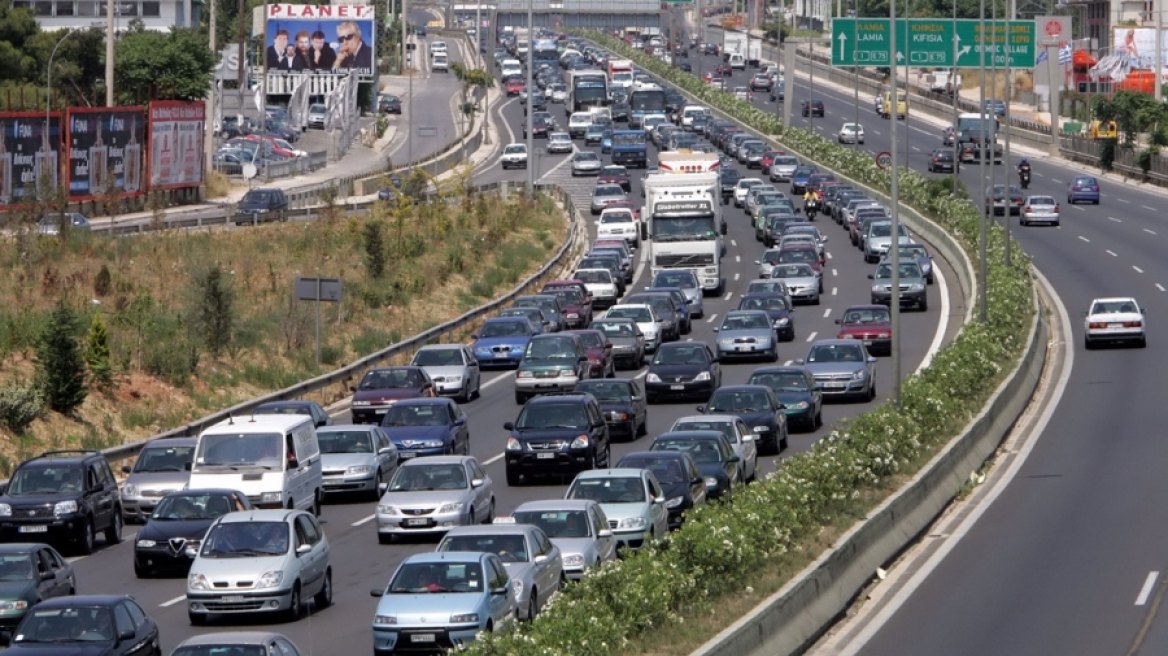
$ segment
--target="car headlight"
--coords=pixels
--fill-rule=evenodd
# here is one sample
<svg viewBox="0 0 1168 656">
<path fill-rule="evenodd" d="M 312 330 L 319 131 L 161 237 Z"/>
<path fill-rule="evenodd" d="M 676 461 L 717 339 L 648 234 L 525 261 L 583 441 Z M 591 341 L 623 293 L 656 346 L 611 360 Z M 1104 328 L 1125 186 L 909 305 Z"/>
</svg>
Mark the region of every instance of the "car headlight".
<svg viewBox="0 0 1168 656">
<path fill-rule="evenodd" d="M 680 506 L 684 501 L 684 497 L 679 496 L 669 499 L 665 504 L 667 508 L 676 508 Z"/>
<path fill-rule="evenodd" d="M 281 503 L 283 500 L 283 496 L 282 492 L 277 491 L 275 492 L 264 492 L 261 496 L 261 503 L 269 504 L 272 503 Z"/>
<path fill-rule="evenodd" d="M 374 625 L 397 625 L 397 620 L 396 616 L 380 615 L 375 615 L 374 622 L 373 620 Z"/>
<path fill-rule="evenodd" d="M 913 292 L 918 292 L 923 291 L 924 285 L 920 283 L 913 283 L 909 285 L 908 291 Z"/>
<path fill-rule="evenodd" d="M 205 576 L 200 573 L 193 573 L 188 576 L 188 588 L 192 590 L 209 590 L 210 588 L 209 584 Z"/>
<path fill-rule="evenodd" d="M 769 338 L 761 338 L 756 340 L 758 345 L 764 347 L 769 346 L 771 341 Z"/>
<path fill-rule="evenodd" d="M 882 339 L 886 339 L 890 338 L 890 334 L 888 333 L 878 333 L 876 338 Z"/>
<path fill-rule="evenodd" d="M 657 374 L 653 373 L 648 373 L 646 377 L 646 382 L 653 383 L 659 383 L 661 382 L 660 378 Z"/>
<path fill-rule="evenodd" d="M 777 327 L 785 326 L 789 324 L 790 320 L 786 317 L 783 317 L 775 320 L 774 325 Z"/>
<path fill-rule="evenodd" d="M 577 378 L 577 373 L 575 369 L 560 369 L 560 375 L 567 378 Z"/>
<path fill-rule="evenodd" d="M 704 479 L 706 487 L 718 487 L 719 484 L 716 478 L 712 477 L 708 477 Z"/>
<path fill-rule="evenodd" d="M 283 572 L 279 570 L 264 572 L 256 582 L 255 587 L 258 589 L 265 589 L 278 587 L 282 581 L 283 576 Z"/>
<path fill-rule="evenodd" d="M 346 474 L 351 475 L 369 474 L 373 470 L 372 466 L 366 465 L 361 466 L 351 466 L 346 469 Z"/>
<path fill-rule="evenodd" d="M 881 285 L 873 285 L 871 289 L 872 289 L 872 292 L 880 292 L 884 291 Z"/>
<path fill-rule="evenodd" d="M 489 354 L 491 351 L 490 347 L 478 346 L 474 348 L 474 352 L 477 353 Z"/>
<path fill-rule="evenodd" d="M 24 610 L 28 608 L 28 602 L 24 600 L 4 600 L 0 602 L 0 611 Z"/>
<path fill-rule="evenodd" d="M 806 401 L 799 401 L 799 402 L 788 404 L 786 405 L 787 409 L 799 410 L 803 410 L 809 407 L 809 403 Z"/>
<path fill-rule="evenodd" d="M 126 483 L 123 487 L 122 491 L 124 496 L 129 497 L 134 497 L 138 496 L 138 491 L 136 485 L 131 483 Z"/>
<path fill-rule="evenodd" d="M 867 374 L 866 369 L 859 369 L 853 373 L 853 379 L 863 379 Z"/>
<path fill-rule="evenodd" d="M 694 379 L 694 381 L 706 381 L 711 380 L 711 374 L 707 371 L 701 371 Z"/>
<path fill-rule="evenodd" d="M 0 516 L 12 516 L 12 509 L 10 504 L 2 503 L 4 504 L 0 504 Z"/>
<path fill-rule="evenodd" d="M 588 435 L 579 435 L 570 443 L 570 448 L 577 449 L 588 448 L 590 444 L 590 440 Z"/>
<path fill-rule="evenodd" d="M 145 548 L 152 548 L 156 546 L 156 541 L 147 539 L 141 539 L 137 541 L 137 546 Z"/>
<path fill-rule="evenodd" d="M 563 567 L 583 567 L 585 562 L 583 555 L 577 554 L 563 555 Z"/>
<path fill-rule="evenodd" d="M 732 338 L 722 339 L 718 340 L 719 345 L 727 347 L 732 347 L 734 343 Z"/>
<path fill-rule="evenodd" d="M 534 377 L 533 371 L 519 371 L 517 374 L 517 378 L 522 379 L 529 379 Z"/>
<path fill-rule="evenodd" d="M 371 405 L 371 401 L 353 401 L 351 406 L 358 407 L 366 407 Z"/>
<path fill-rule="evenodd" d="M 450 621 L 452 624 L 473 623 L 479 623 L 479 615 L 476 613 L 468 613 L 466 614 L 456 614 L 451 616 Z"/>
<path fill-rule="evenodd" d="M 57 515 L 74 513 L 78 512 L 78 503 L 74 500 L 67 501 L 62 501 L 55 504 L 54 509 L 54 514 Z"/>
<path fill-rule="evenodd" d="M 444 504 L 438 508 L 437 513 L 440 514 L 456 512 L 461 511 L 465 503 L 459 502 L 454 503 L 450 503 Z"/>
<path fill-rule="evenodd" d="M 523 581 L 519 579 L 512 579 L 511 582 L 512 589 L 516 599 L 519 599 L 523 592 L 524 586 Z"/>
<path fill-rule="evenodd" d="M 398 515 L 399 513 L 398 509 L 392 505 L 377 505 L 377 513 L 387 515 Z"/>
<path fill-rule="evenodd" d="M 515 437 L 509 437 L 506 444 L 506 451 L 522 451 L 523 447 L 522 443 Z"/>
<path fill-rule="evenodd" d="M 619 520 L 618 528 L 626 529 L 631 528 L 643 528 L 647 523 L 645 517 L 630 517 Z"/>
<path fill-rule="evenodd" d="M 703 272 L 710 275 L 715 274 L 718 272 L 718 268 L 709 267 L 711 268 L 706 268 Z"/>
</svg>

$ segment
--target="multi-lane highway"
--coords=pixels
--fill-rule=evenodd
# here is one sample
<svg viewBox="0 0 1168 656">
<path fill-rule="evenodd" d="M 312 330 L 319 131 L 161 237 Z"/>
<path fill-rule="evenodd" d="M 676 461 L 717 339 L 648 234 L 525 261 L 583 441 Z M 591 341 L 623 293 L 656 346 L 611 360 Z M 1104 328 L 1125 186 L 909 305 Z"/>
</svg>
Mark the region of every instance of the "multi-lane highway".
<svg viewBox="0 0 1168 656">
<path fill-rule="evenodd" d="M 323 521 L 331 545 L 336 605 L 293 624 L 275 626 L 310 653 L 337 653 L 333 646 L 346 645 L 346 653 L 367 649 L 371 641 L 369 629 L 375 605 L 368 589 L 383 585 L 398 563 L 409 554 L 434 549 L 434 541 L 420 540 L 388 546 L 378 545 L 373 520 L 374 503 L 341 498 L 325 505 Z M 81 593 L 130 591 L 161 624 L 164 649 L 197 632 L 187 623 L 183 578 L 137 580 L 131 562 L 133 531 L 129 529 L 124 542 L 75 561 Z M 783 361 L 802 356 L 813 339 L 835 336 L 834 320 L 850 305 L 869 302 L 867 275 L 871 270 L 834 222 L 818 221 L 829 237 L 824 298 L 821 305 L 801 307 L 796 311 L 796 340 L 779 346 Z M 466 406 L 471 430 L 471 453 L 484 464 L 493 481 L 499 514 L 506 514 L 520 502 L 563 495 L 564 485 L 546 484 L 515 488 L 507 487 L 501 460 L 505 435 L 501 424 L 514 419 L 520 408 L 514 404 L 511 372 L 484 375 L 482 397 Z M 718 318 L 737 306 L 739 296 L 757 273 L 754 260 L 763 252 L 743 211 L 729 205 L 725 296 L 705 299 L 706 318 L 696 322 L 691 339 L 710 341 Z M 929 290 L 933 300 L 927 313 L 907 312 L 903 315 L 904 374 L 910 374 L 930 352 L 955 333 L 965 312 L 962 299 L 952 297 L 958 286 L 940 282 Z M 538 180 L 567 188 L 579 206 L 584 206 L 595 181 L 590 178 L 572 179 L 566 155 L 540 159 Z M 694 413 L 693 403 L 653 405 L 649 418 L 649 438 L 613 445 L 614 458 L 646 447 L 652 436 L 665 431 L 677 417 Z M 792 434 L 787 454 L 805 450 L 836 421 L 873 407 L 871 403 L 827 405 L 824 411 L 825 428 L 812 434 Z M 508 141 L 522 134 L 522 109 L 516 99 L 504 100 L 491 118 Z M 502 171 L 495 162 L 478 170 L 477 182 L 524 178 L 525 171 Z M 437 94 L 428 101 L 415 98 L 415 112 L 421 115 L 445 112 L 450 98 Z M 742 383 L 759 364 L 726 364 L 723 384 Z M 263 623 L 263 618 L 224 619 L 201 631 L 226 630 Z M 883 357 L 877 368 L 878 402 L 883 401 L 889 388 L 889 360 Z M 641 262 L 632 289 L 647 285 L 647 271 Z M 956 280 L 948 264 L 941 263 L 939 279 Z M 765 472 L 774 470 L 776 457 L 768 457 L 760 464 Z M 640 198 L 639 176 L 635 175 L 632 198 Z M 563 117 L 563 106 L 552 105 L 553 116 Z M 621 375 L 644 376 L 644 369 Z M 348 421 L 347 413 L 337 418 L 338 423 Z"/>
<path fill-rule="evenodd" d="M 1078 165 L 1027 152 L 1035 174 L 1028 194 L 1050 194 L 1062 200 L 1062 226 L 1020 228 L 1015 217 L 1011 232 L 1053 286 L 1071 316 L 1073 364 L 1058 406 L 1014 479 L 921 585 L 901 592 L 900 607 L 868 641 L 837 644 L 816 653 L 976 656 L 987 654 L 1043 656 L 1168 653 L 1168 633 L 1163 596 L 1168 589 L 1168 530 L 1163 526 L 1163 499 L 1168 497 L 1168 442 L 1162 439 L 1160 405 L 1168 377 L 1160 352 L 1168 342 L 1163 316 L 1168 316 L 1168 192 L 1101 177 L 1103 196 L 1100 206 L 1066 204 L 1067 185 L 1075 174 L 1092 173 Z M 1148 347 L 1085 351 L 1080 316 L 1094 297 L 1134 295 L 1148 312 Z M 827 85 L 817 78 L 814 93 L 805 74 L 788 75 L 788 90 L 798 102 L 811 97 L 824 101 L 827 116 L 813 120 L 817 133 L 830 136 L 856 115 L 852 90 Z M 912 115 L 909 121 L 909 166 L 924 174 L 928 152 L 941 146 L 941 128 L 949 122 Z M 874 114 L 871 96 L 860 93 L 859 111 L 870 152 L 890 151 L 889 122 Z M 998 182 L 1016 182 L 1015 168 L 1022 153 L 1015 153 L 1010 163 L 997 168 Z M 981 186 L 976 165 L 963 167 L 960 178 L 974 194 Z M 707 56 L 702 63 L 706 71 L 718 60 Z M 758 93 L 755 103 L 774 110 Z M 903 128 L 896 147 L 904 153 Z M 735 73 L 735 86 L 749 79 Z M 796 111 L 796 124 L 809 125 Z M 955 539 L 943 534 L 930 540 Z"/>
</svg>

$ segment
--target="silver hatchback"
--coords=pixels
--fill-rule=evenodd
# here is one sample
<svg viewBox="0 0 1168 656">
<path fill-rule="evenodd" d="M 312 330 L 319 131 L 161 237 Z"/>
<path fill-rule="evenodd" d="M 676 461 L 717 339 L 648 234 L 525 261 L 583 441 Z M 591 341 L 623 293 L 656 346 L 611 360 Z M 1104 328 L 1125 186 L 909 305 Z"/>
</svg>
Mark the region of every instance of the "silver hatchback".
<svg viewBox="0 0 1168 656">
<path fill-rule="evenodd" d="M 577 151 L 571 158 L 572 176 L 589 175 L 598 175 L 601 169 L 603 164 L 599 157 L 596 153 L 589 151 Z"/>
<path fill-rule="evenodd" d="M 169 493 L 186 488 L 190 478 L 189 464 L 193 462 L 196 438 L 173 438 L 155 440 L 147 443 L 139 454 L 133 466 L 125 465 L 122 469 L 128 476 L 121 490 L 122 511 L 124 523 L 146 523 L 160 500 Z"/>
<path fill-rule="evenodd" d="M 437 552 L 459 551 L 492 553 L 498 555 L 511 579 L 512 590 L 517 601 L 520 619 L 532 620 L 558 590 L 565 579 L 561 551 L 540 528 L 529 524 L 506 524 L 496 523 L 485 526 L 472 526 L 453 528 L 443 539 L 437 548 Z"/>
<path fill-rule="evenodd" d="M 629 199 L 623 188 L 618 184 L 600 184 L 595 187 L 592 193 L 591 200 L 591 215 L 598 215 L 608 207 L 610 203 L 628 201 Z"/>
<path fill-rule="evenodd" d="M 493 521 L 495 506 L 492 481 L 473 456 L 426 456 L 405 462 L 398 470 L 378 505 L 376 513 L 379 543 L 389 544 L 396 535 L 445 533 L 453 527 Z"/>
</svg>

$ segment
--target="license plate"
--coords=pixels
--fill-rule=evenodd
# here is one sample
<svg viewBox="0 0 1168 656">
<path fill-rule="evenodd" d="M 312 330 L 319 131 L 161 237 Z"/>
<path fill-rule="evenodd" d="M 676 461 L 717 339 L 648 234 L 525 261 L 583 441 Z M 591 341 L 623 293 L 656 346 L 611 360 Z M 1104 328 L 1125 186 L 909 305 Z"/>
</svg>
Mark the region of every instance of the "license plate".
<svg viewBox="0 0 1168 656">
<path fill-rule="evenodd" d="M 686 385 L 682 384 L 676 384 L 670 386 L 671 391 L 672 390 L 684 390 Z"/>
<path fill-rule="evenodd" d="M 19 526 L 19 533 L 45 533 L 48 529 L 48 525 L 30 525 L 28 526 Z"/>
<path fill-rule="evenodd" d="M 830 382 L 824 384 L 824 388 L 844 388 L 846 384 L 841 382 Z"/>
<path fill-rule="evenodd" d="M 537 459 L 554 459 L 556 454 L 552 453 L 537 453 Z"/>
<path fill-rule="evenodd" d="M 739 352 L 749 352 L 753 350 L 753 347 L 749 346 L 739 346 L 735 348 Z"/>
<path fill-rule="evenodd" d="M 381 415 L 386 413 L 388 409 L 377 409 L 379 410 L 375 410 L 375 414 Z"/>
<path fill-rule="evenodd" d="M 436 642 L 435 634 L 411 634 L 411 643 L 432 643 Z"/>
<path fill-rule="evenodd" d="M 495 353 L 493 358 L 507 358 L 509 354 L 503 353 Z"/>
<path fill-rule="evenodd" d="M 1113 328 L 1118 328 L 1123 327 L 1123 323 L 1110 323 L 1109 322 L 1108 327 Z"/>
<path fill-rule="evenodd" d="M 221 598 L 221 602 L 226 603 L 241 603 L 246 599 L 242 596 L 227 596 Z"/>
<path fill-rule="evenodd" d="M 407 526 L 427 526 L 429 523 L 429 519 L 421 518 L 411 518 L 407 520 Z"/>
<path fill-rule="evenodd" d="M 866 346 L 870 346 L 872 344 L 872 340 L 871 340 L 865 339 L 867 340 L 863 340 L 863 344 Z"/>
<path fill-rule="evenodd" d="M 416 457 L 417 454 L 413 452 L 399 452 L 399 457 L 402 459 L 407 459 Z"/>
</svg>

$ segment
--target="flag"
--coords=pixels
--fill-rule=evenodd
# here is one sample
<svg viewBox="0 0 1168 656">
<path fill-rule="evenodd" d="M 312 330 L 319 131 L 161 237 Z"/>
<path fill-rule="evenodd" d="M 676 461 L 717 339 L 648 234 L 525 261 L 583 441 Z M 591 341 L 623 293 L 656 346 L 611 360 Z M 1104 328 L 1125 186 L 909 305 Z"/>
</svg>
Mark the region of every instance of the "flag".
<svg viewBox="0 0 1168 656">
<path fill-rule="evenodd" d="M 1059 52 L 1059 64 L 1070 64 L 1073 60 L 1073 56 L 1072 49 L 1069 43 L 1067 43 L 1060 47 Z"/>
<path fill-rule="evenodd" d="M 263 94 L 263 81 L 255 85 L 255 93 L 254 98 L 257 111 L 262 112 L 263 110 L 263 103 L 264 99 Z"/>
<path fill-rule="evenodd" d="M 1036 65 L 1048 60 L 1048 55 L 1046 50 L 1044 48 L 1037 56 L 1035 61 Z"/>
</svg>

